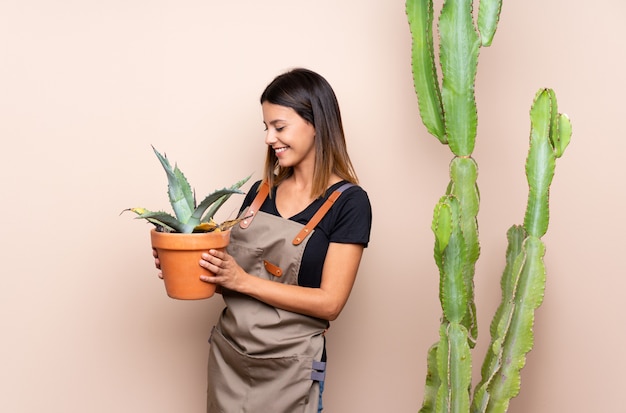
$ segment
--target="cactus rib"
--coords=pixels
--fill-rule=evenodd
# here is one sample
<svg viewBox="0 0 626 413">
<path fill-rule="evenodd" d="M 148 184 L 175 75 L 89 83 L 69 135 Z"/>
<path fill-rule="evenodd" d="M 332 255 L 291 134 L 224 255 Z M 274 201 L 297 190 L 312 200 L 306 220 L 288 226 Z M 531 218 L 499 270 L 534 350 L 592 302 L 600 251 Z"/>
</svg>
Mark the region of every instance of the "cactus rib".
<svg viewBox="0 0 626 413">
<path fill-rule="evenodd" d="M 448 191 L 458 199 L 461 211 L 459 224 L 464 238 L 466 253 L 463 268 L 463 276 L 467 308 L 462 324 L 466 327 L 469 333 L 468 340 L 471 348 L 475 347 L 478 331 L 474 298 L 474 281 L 475 265 L 479 257 L 480 251 L 477 216 L 479 208 L 479 193 L 477 185 L 478 167 L 474 159 L 470 157 L 455 157 L 450 164 L 450 173 L 451 181 Z"/>
</svg>

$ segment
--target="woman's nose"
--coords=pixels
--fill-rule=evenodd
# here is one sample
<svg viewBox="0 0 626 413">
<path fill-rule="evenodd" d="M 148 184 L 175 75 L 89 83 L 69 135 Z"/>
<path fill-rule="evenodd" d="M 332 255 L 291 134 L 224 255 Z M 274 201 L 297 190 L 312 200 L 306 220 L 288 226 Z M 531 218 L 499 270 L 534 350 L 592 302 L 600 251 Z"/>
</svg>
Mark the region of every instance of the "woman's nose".
<svg viewBox="0 0 626 413">
<path fill-rule="evenodd" d="M 267 145 L 271 145 L 277 141 L 276 136 L 275 138 L 275 133 L 268 129 L 266 132 L 265 138 L 265 142 Z"/>
</svg>

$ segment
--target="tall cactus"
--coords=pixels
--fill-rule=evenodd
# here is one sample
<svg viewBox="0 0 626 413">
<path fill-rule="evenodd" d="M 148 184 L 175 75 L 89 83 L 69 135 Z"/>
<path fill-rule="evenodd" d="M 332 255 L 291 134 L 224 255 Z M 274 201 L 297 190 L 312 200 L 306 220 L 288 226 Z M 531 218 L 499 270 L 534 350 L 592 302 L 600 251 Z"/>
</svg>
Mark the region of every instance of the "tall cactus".
<svg viewBox="0 0 626 413">
<path fill-rule="evenodd" d="M 415 88 L 422 120 L 428 131 L 442 143 L 448 145 L 454 156 L 450 164 L 450 181 L 446 193 L 435 206 L 432 227 L 435 238 L 434 255 L 440 276 L 439 296 L 443 312 L 439 340 L 428 352 L 428 373 L 421 412 L 505 412 L 510 400 L 520 392 L 520 371 L 533 344 L 534 312 L 542 302 L 545 284 L 544 247 L 541 238 L 548 229 L 548 196 L 557 158 L 562 155 L 570 140 L 571 125 L 567 116 L 558 113 L 555 93 L 549 89 L 542 89 L 537 93 L 530 112 L 531 123 L 530 146 L 526 164 L 529 192 L 523 226 L 514 226 L 509 230 L 505 269 L 501 281 L 502 301 L 491 324 L 491 343 L 482 368 L 482 378 L 471 398 L 472 350 L 477 338 L 476 307 L 474 301 L 474 271 L 480 253 L 477 218 L 479 206 L 479 193 L 477 185 L 478 166 L 472 156 L 477 132 L 477 115 L 474 88 L 480 48 L 491 45 L 497 26 L 502 4 L 502 0 L 481 0 L 475 25 L 471 0 L 444 0 L 438 23 L 441 84 L 435 62 L 433 26 L 434 13 L 432 0 L 406 0 L 406 11 L 413 38 L 412 63 Z"/>
</svg>

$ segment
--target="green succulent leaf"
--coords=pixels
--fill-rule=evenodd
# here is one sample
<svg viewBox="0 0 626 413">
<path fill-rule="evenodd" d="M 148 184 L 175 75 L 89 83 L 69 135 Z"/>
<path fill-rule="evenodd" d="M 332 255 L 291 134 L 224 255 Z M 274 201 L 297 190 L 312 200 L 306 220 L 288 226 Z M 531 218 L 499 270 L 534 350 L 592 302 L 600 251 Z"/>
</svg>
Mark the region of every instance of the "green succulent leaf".
<svg viewBox="0 0 626 413">
<path fill-rule="evenodd" d="M 205 215 L 202 217 L 201 222 L 208 222 L 213 218 L 215 214 L 221 207 L 230 197 L 233 193 L 244 193 L 238 190 L 251 178 L 251 174 L 247 177 L 242 179 L 231 186 L 229 190 L 233 191 L 222 196 L 209 207 Z M 200 206 L 204 203 L 200 202 L 202 203 L 197 207 L 200 209 Z"/>
<path fill-rule="evenodd" d="M 212 193 L 207 196 L 198 206 L 186 224 L 192 225 L 193 228 L 201 223 L 201 218 L 204 213 L 210 206 L 224 197 L 228 197 L 233 194 L 243 194 L 243 192 L 237 189 L 223 188 Z M 212 217 L 209 217 L 206 222 Z"/>
<path fill-rule="evenodd" d="M 133 208 L 127 209 L 136 213 L 139 218 L 143 218 L 157 226 L 162 227 L 170 232 L 188 233 L 197 232 L 205 232 L 229 229 L 235 223 L 234 219 L 218 225 L 212 221 L 213 216 L 232 194 L 244 194 L 239 188 L 248 181 L 251 175 L 237 182 L 230 187 L 217 190 L 205 197 L 201 203 L 196 207 L 195 196 L 187 180 L 182 172 L 177 166 L 173 167 L 165 155 L 160 154 L 152 145 L 153 150 L 166 173 L 168 181 L 168 191 L 169 201 L 176 216 L 161 211 L 154 212 L 141 208 Z M 200 221 L 206 210 L 205 221 Z"/>
<path fill-rule="evenodd" d="M 180 223 L 175 217 L 168 213 L 163 211 L 153 211 L 147 210 L 143 208 L 131 208 L 126 211 L 131 211 L 136 213 L 137 215 L 136 219 L 144 219 L 156 226 L 160 226 L 165 228 L 173 232 L 185 232 L 185 228 L 184 224 Z"/>
<path fill-rule="evenodd" d="M 176 165 L 173 169 L 166 155 L 161 154 L 153 147 L 155 153 L 163 167 L 166 173 L 168 181 L 168 194 L 170 203 L 178 220 L 183 223 L 187 222 L 191 216 L 195 208 L 195 201 L 192 189 L 184 175 Z"/>
</svg>

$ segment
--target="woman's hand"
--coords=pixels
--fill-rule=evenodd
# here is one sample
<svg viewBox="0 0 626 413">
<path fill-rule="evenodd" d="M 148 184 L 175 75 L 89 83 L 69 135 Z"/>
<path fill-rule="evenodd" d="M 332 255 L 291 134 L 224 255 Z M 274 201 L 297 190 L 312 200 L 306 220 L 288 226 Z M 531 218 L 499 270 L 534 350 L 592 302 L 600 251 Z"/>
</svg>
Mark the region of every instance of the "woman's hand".
<svg viewBox="0 0 626 413">
<path fill-rule="evenodd" d="M 233 291 L 248 295 L 274 307 L 331 321 L 336 319 L 345 305 L 354 283 L 363 252 L 363 245 L 354 244 L 330 243 L 323 269 L 322 280 L 320 288 L 311 288 L 285 284 L 265 279 L 246 273 L 237 263 L 234 258 L 225 252 L 211 249 L 208 253 L 203 253 L 199 265 L 213 273 L 215 275 L 199 276 L 202 281 L 218 285 Z"/>
<path fill-rule="evenodd" d="M 156 249 L 154 247 L 153 249 L 153 256 L 155 259 L 155 267 L 160 270 L 160 262 L 158 258 L 158 253 Z M 163 279 L 163 275 L 161 271 L 158 272 L 158 277 L 161 279 Z"/>
<path fill-rule="evenodd" d="M 202 253 L 202 258 L 198 264 L 215 275 L 203 275 L 199 277 L 202 281 L 218 285 L 233 291 L 240 291 L 248 274 L 238 265 L 234 258 L 224 251 L 211 249 L 208 253 Z"/>
</svg>

